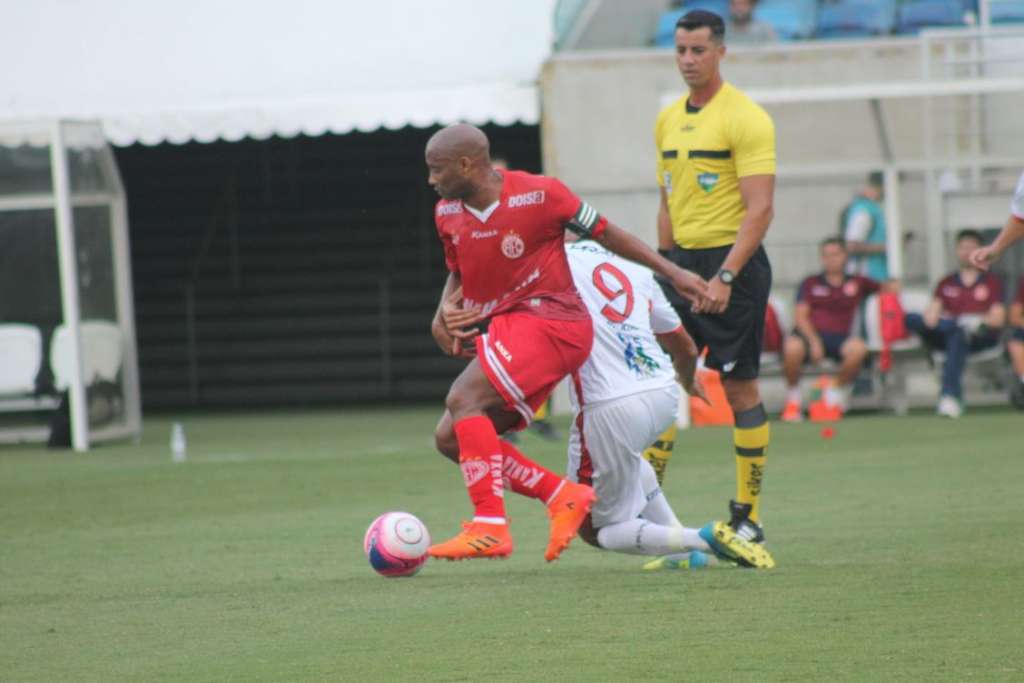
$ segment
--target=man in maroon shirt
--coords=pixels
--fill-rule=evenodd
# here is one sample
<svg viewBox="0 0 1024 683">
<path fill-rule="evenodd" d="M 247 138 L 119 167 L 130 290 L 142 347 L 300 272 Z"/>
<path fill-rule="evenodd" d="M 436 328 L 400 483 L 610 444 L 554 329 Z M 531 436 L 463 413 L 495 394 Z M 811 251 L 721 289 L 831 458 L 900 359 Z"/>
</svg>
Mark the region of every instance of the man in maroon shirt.
<svg viewBox="0 0 1024 683">
<path fill-rule="evenodd" d="M 905 317 L 907 329 L 917 333 L 928 347 L 945 352 L 941 394 L 936 413 L 947 417 L 956 418 L 963 414 L 962 377 L 968 354 L 996 346 L 1006 317 L 1002 285 L 999 279 L 991 273 L 982 271 L 971 262 L 971 254 L 982 246 L 983 240 L 981 234 L 973 230 L 963 230 L 956 235 L 956 254 L 960 265 L 959 270 L 942 279 L 936 287 L 932 300 L 923 314 L 909 313 Z"/>
<path fill-rule="evenodd" d="M 1011 392 L 1011 402 L 1018 408 L 1024 410 L 1024 275 L 1019 281 L 1016 295 L 1010 307 L 1009 318 L 1009 323 L 1012 328 L 1012 335 L 1007 346 L 1014 372 L 1019 381 L 1015 383 Z"/>
<path fill-rule="evenodd" d="M 782 421 L 795 422 L 802 420 L 802 398 L 799 387 L 802 366 L 806 361 L 817 363 L 826 357 L 831 358 L 841 365 L 834 384 L 826 388 L 823 399 L 828 419 L 837 419 L 845 409 L 845 391 L 859 371 L 868 352 L 865 341 L 852 328 L 861 302 L 869 295 L 879 291 L 880 283 L 863 276 L 846 274 L 847 252 L 844 240 L 834 237 L 822 241 L 820 249 L 822 272 L 804 279 L 798 290 L 795 314 L 795 329 L 785 340 L 783 349 L 784 371 L 788 389 L 786 405 L 781 417 Z M 816 417 L 812 406 L 812 420 Z"/>
</svg>

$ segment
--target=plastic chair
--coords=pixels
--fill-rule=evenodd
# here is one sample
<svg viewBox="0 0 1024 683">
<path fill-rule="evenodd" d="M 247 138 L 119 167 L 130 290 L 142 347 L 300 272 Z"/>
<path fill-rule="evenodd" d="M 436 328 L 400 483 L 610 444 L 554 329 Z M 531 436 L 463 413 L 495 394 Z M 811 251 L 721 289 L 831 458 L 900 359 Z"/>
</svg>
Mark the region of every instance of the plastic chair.
<svg viewBox="0 0 1024 683">
<path fill-rule="evenodd" d="M 991 21 L 998 24 L 1019 23 L 1024 23 L 1024 0 L 991 0 L 990 5 L 990 11 Z"/>
<path fill-rule="evenodd" d="M 123 340 L 120 328 L 113 322 L 102 320 L 90 320 L 81 322 L 81 337 L 83 361 L 83 376 L 86 384 L 90 385 L 98 381 L 115 382 L 121 368 L 123 356 Z M 69 329 L 64 325 L 60 325 L 55 331 L 52 339 L 50 353 L 50 363 L 54 378 L 54 386 L 59 391 L 63 391 L 70 385 L 71 371 L 71 337 Z"/>
<path fill-rule="evenodd" d="M 793 40 L 810 38 L 816 33 L 818 7 L 814 0 L 763 0 L 755 8 L 754 19 L 771 25 L 781 40 Z"/>
<path fill-rule="evenodd" d="M 902 4 L 898 7 L 896 33 L 905 34 L 917 34 L 922 28 L 944 26 L 960 26 L 964 24 L 965 14 L 961 0 L 911 0 Z"/>
<path fill-rule="evenodd" d="M 873 2 L 865 0 L 842 0 L 838 2 L 826 3 L 821 6 L 818 17 L 817 36 L 821 38 L 844 38 L 863 37 L 888 34 L 892 32 L 895 25 L 896 8 L 894 0 L 880 0 Z"/>
<path fill-rule="evenodd" d="M 16 323 L 0 324 L 0 395 L 13 396 L 35 393 L 36 379 L 42 364 L 42 336 L 38 328 L 31 325 Z"/>
</svg>

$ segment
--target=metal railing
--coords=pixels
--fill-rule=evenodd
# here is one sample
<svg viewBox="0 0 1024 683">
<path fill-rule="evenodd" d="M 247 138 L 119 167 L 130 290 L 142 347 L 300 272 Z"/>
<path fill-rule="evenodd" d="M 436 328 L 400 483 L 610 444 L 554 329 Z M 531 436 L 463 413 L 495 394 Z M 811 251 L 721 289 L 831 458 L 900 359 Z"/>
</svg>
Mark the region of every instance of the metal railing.
<svg viewBox="0 0 1024 683">
<path fill-rule="evenodd" d="M 226 224 L 229 231 L 229 261 L 233 287 L 237 290 L 241 285 L 238 237 L 238 217 L 236 187 L 234 177 L 230 176 L 226 182 L 214 205 L 210 222 L 198 251 L 192 261 L 184 289 L 186 344 L 190 403 L 197 407 L 200 402 L 200 385 L 198 365 L 198 346 L 196 316 L 196 292 L 203 265 L 220 230 L 220 226 Z"/>
</svg>

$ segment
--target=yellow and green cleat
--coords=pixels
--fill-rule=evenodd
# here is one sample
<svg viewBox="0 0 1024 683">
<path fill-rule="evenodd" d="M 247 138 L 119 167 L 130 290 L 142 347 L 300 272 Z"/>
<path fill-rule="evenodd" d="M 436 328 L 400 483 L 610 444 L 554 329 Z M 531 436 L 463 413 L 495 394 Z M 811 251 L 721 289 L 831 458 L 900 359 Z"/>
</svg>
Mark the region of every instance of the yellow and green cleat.
<svg viewBox="0 0 1024 683">
<path fill-rule="evenodd" d="M 720 559 L 732 560 L 745 567 L 768 569 L 775 567 L 775 562 L 772 556 L 761 544 L 749 541 L 738 535 L 726 522 L 716 521 L 708 524 L 701 529 L 699 533 Z"/>
</svg>

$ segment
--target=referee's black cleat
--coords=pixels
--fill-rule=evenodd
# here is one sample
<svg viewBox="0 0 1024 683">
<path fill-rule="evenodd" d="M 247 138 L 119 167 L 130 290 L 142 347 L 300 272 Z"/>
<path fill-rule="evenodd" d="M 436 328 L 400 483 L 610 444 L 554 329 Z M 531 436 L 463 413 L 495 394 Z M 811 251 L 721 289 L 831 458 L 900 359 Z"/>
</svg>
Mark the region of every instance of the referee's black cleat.
<svg viewBox="0 0 1024 683">
<path fill-rule="evenodd" d="M 748 518 L 752 508 L 750 504 L 737 503 L 736 501 L 730 500 L 730 518 L 729 525 L 736 533 L 736 535 L 745 540 L 754 543 L 763 543 L 765 539 L 763 527 L 755 523 Z"/>
</svg>

